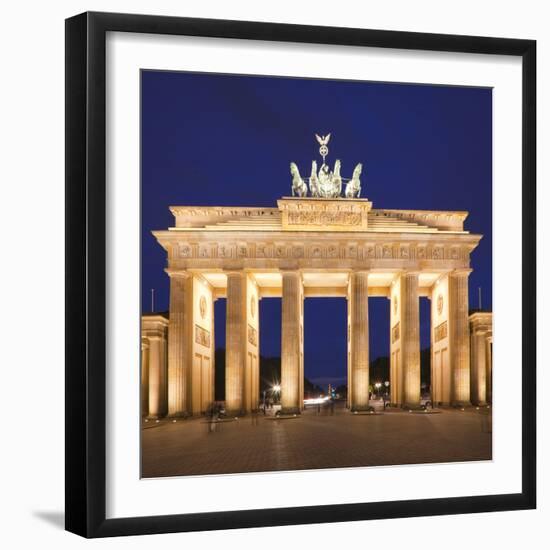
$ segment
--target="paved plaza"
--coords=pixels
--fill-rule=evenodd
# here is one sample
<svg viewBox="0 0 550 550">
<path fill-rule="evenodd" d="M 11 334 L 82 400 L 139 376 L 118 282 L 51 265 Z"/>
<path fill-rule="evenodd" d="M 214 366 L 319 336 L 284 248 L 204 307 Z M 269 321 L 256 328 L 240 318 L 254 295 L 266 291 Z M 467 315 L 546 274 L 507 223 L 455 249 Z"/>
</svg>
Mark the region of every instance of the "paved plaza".
<svg viewBox="0 0 550 550">
<path fill-rule="evenodd" d="M 381 414 L 352 414 L 341 406 L 331 415 L 329 410 L 318 412 L 316 408 L 306 410 L 301 416 L 277 419 L 261 414 L 210 424 L 204 417 L 175 422 L 167 419 L 143 424 L 142 435 L 142 477 L 151 477 L 333 468 L 482 460 L 490 460 L 492 447 L 491 416 L 487 410 L 465 409 L 441 409 L 440 413 L 407 412 L 395 410 Z"/>
</svg>

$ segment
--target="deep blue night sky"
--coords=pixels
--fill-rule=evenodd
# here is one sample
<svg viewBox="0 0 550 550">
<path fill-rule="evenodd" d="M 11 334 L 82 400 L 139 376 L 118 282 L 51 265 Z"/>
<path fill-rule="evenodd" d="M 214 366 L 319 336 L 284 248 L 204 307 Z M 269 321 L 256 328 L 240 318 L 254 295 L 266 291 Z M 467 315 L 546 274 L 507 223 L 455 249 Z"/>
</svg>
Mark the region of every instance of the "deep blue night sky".
<svg viewBox="0 0 550 550">
<path fill-rule="evenodd" d="M 470 307 L 478 307 L 478 287 L 482 287 L 484 308 L 492 308 L 492 94 L 491 89 L 264 77 L 152 71 L 142 71 L 142 302 L 144 312 L 150 311 L 150 289 L 155 288 L 155 310 L 168 310 L 169 280 L 164 272 L 165 254 L 150 232 L 174 225 L 169 205 L 275 206 L 277 198 L 290 193 L 289 161 L 295 161 L 304 175 L 309 175 L 311 160 L 319 158 L 314 134 L 332 133 L 328 161 L 342 160 L 343 175 L 349 177 L 356 163 L 363 162 L 362 195 L 373 201 L 374 208 L 465 210 L 471 212 L 465 223 L 466 230 L 485 235 L 472 257 L 473 272 L 470 277 Z M 346 301 L 336 299 L 307 299 L 305 305 L 305 376 L 324 384 L 346 378 Z M 388 354 L 389 302 L 385 298 L 369 299 L 371 358 Z M 261 303 L 261 354 L 280 355 L 280 299 L 264 299 Z M 216 345 L 224 346 L 225 300 L 216 301 Z M 421 335 L 423 348 L 429 345 L 429 300 L 421 299 Z"/>
</svg>

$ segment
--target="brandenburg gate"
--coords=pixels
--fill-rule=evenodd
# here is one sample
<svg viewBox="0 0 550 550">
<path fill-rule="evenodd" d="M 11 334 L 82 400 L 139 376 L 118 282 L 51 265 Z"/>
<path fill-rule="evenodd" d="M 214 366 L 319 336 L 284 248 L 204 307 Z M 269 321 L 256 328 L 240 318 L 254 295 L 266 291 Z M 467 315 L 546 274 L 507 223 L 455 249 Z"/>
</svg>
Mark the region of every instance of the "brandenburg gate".
<svg viewBox="0 0 550 550">
<path fill-rule="evenodd" d="M 304 356 L 303 351 L 304 299 L 310 297 L 346 297 L 348 310 L 347 355 L 348 405 L 353 412 L 369 407 L 369 297 L 386 297 L 390 302 L 390 401 L 396 405 L 418 406 L 420 402 L 420 297 L 431 299 L 432 402 L 445 405 L 486 404 L 488 396 L 487 366 L 489 359 L 480 335 L 472 362 L 470 346 L 471 326 L 485 339 L 491 327 L 480 328 L 486 319 L 469 320 L 468 284 L 470 256 L 482 237 L 463 229 L 468 212 L 378 209 L 367 198 L 359 198 L 361 164 L 346 185 L 345 196 L 340 196 L 341 181 L 339 160 L 330 172 L 324 158 L 319 172 L 314 161 L 308 189 L 295 164 L 291 165 L 293 196 L 280 198 L 276 207 L 171 206 L 175 226 L 152 233 L 167 253 L 167 274 L 170 278 L 169 320 L 159 316 L 144 317 L 142 357 L 151 365 L 148 334 L 165 343 L 164 357 L 156 356 L 154 369 L 149 368 L 146 395 L 142 396 L 151 416 L 184 416 L 205 413 L 214 398 L 214 300 L 226 297 L 226 411 L 241 415 L 259 407 L 260 310 L 262 297 L 282 297 L 281 396 L 282 412 L 299 413 L 303 407 Z"/>
</svg>

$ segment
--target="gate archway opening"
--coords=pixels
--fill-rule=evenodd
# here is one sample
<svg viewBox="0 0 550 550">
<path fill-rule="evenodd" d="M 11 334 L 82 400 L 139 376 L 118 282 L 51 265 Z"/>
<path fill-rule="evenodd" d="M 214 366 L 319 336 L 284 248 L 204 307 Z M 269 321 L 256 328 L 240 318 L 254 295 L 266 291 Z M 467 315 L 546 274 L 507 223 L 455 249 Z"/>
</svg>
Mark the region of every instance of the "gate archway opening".
<svg viewBox="0 0 550 550">
<path fill-rule="evenodd" d="M 348 314 L 346 298 L 342 296 L 338 297 L 324 297 L 315 296 L 304 298 L 304 344 L 303 348 L 304 364 L 304 389 L 303 394 L 304 402 L 306 409 L 308 400 L 315 399 L 322 396 L 336 399 L 344 404 L 347 397 L 348 371 L 347 321 Z"/>
</svg>

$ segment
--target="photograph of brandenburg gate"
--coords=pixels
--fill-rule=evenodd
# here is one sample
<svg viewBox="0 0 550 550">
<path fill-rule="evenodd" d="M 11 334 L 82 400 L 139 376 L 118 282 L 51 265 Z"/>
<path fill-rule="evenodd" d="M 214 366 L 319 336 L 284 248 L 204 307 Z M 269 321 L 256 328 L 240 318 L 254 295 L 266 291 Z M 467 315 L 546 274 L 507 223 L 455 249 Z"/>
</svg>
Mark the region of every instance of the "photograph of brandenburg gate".
<svg viewBox="0 0 550 550">
<path fill-rule="evenodd" d="M 468 280 L 472 269 L 469 257 L 483 236 L 469 233 L 464 227 L 468 212 L 377 209 L 365 198 L 282 197 L 274 208 L 170 206 L 176 224 L 168 229 L 152 232 L 167 254 L 166 274 L 170 279 L 169 315 L 149 314 L 142 317 L 142 414 L 149 418 L 197 416 L 205 413 L 214 399 L 214 300 L 226 298 L 226 323 L 225 408 L 229 414 L 244 415 L 260 407 L 259 370 L 259 311 L 263 297 L 282 298 L 281 387 L 281 413 L 299 414 L 303 410 L 304 378 L 303 332 L 304 326 L 303 304 L 306 297 L 346 297 L 348 314 L 347 349 L 348 409 L 363 412 L 369 403 L 369 334 L 368 297 L 386 297 L 390 302 L 390 396 L 392 406 L 417 408 L 421 400 L 419 298 L 428 297 L 431 301 L 431 402 L 437 406 L 485 405 L 491 402 L 492 340 L 492 313 L 469 313 Z"/>
</svg>

